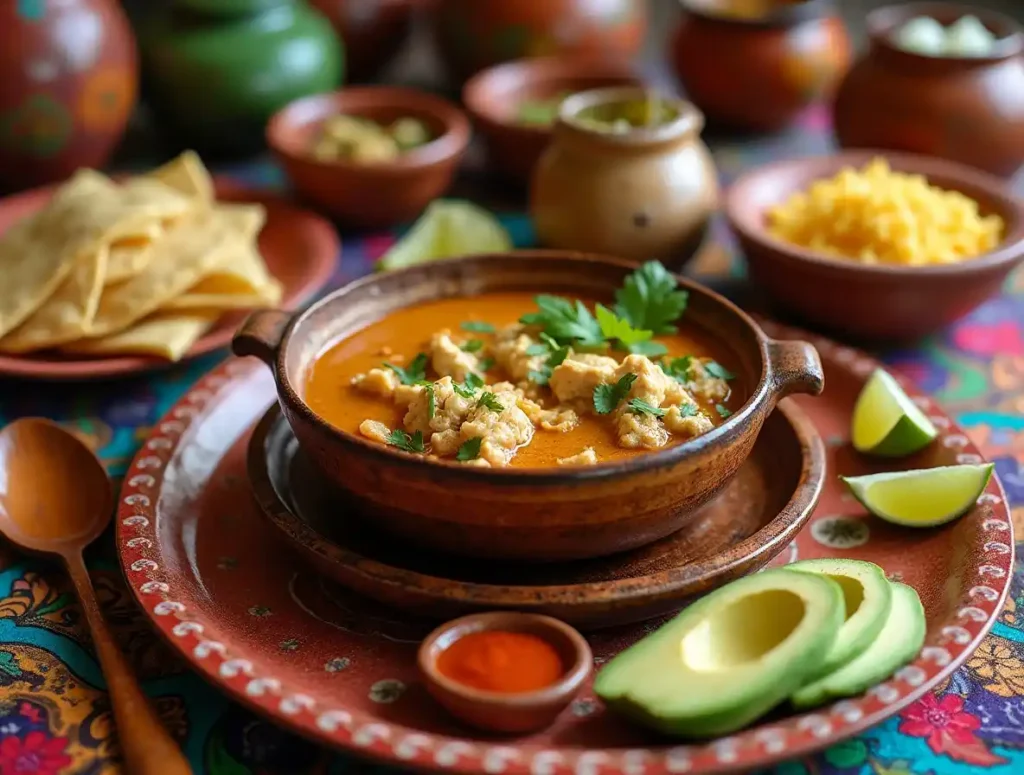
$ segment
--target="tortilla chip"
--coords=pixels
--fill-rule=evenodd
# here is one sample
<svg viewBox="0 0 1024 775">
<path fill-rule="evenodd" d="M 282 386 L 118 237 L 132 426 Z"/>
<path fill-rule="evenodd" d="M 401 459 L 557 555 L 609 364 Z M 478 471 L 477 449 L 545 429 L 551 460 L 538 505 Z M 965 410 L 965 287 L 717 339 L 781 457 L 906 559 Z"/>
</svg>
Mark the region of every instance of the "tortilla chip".
<svg viewBox="0 0 1024 775">
<path fill-rule="evenodd" d="M 131 278 L 142 272 L 148 264 L 152 254 L 152 244 L 164 232 L 161 224 L 151 224 L 146 234 L 137 235 L 116 240 L 110 246 L 104 283 L 108 286 Z"/>
<path fill-rule="evenodd" d="M 108 249 L 104 246 L 91 255 L 81 258 L 53 295 L 18 327 L 0 340 L 0 352 L 20 353 L 53 347 L 79 339 L 88 329 L 96 313 L 103 287 L 103 280 L 108 258 Z"/>
<path fill-rule="evenodd" d="M 161 309 L 168 310 L 216 309 L 227 310 L 276 306 L 280 301 L 282 294 L 282 286 L 268 271 L 254 242 L 240 242 L 224 255 L 224 262 L 194 285 L 183 295 L 168 301 Z"/>
<path fill-rule="evenodd" d="M 181 295 L 222 263 L 240 239 L 251 243 L 265 218 L 262 207 L 250 205 L 221 205 L 210 209 L 195 212 L 184 218 L 153 245 L 153 253 L 145 270 L 131 279 L 106 289 L 88 334 L 90 338 L 112 334 L 122 330 L 159 309 L 170 300 Z"/>
<path fill-rule="evenodd" d="M 75 354 L 104 356 L 115 355 L 138 355 L 158 357 L 171 361 L 179 361 L 212 326 L 220 313 L 181 313 L 167 314 L 159 313 L 140 321 L 130 328 L 108 336 L 77 341 L 61 347 L 62 351 Z"/>
<path fill-rule="evenodd" d="M 173 160 L 149 173 L 149 176 L 158 180 L 181 193 L 207 203 L 212 203 L 215 198 L 213 181 L 198 155 L 192 151 L 186 151 Z"/>
</svg>

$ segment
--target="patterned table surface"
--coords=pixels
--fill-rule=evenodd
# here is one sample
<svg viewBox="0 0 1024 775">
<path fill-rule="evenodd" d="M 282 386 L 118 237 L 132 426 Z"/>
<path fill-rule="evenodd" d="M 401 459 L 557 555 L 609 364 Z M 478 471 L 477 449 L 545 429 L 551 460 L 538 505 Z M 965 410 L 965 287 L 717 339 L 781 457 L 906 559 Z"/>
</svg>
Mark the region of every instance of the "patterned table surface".
<svg viewBox="0 0 1024 775">
<path fill-rule="evenodd" d="M 61 573 L 0 546 L 0 775 L 44 775 L 117 772 L 117 746 L 103 683 L 68 584 Z M 832 775 L 958 775 L 981 772 L 997 775 L 1024 772 L 1024 572 L 1020 568 L 1005 612 L 975 656 L 938 691 L 862 736 L 806 760 L 790 762 L 773 770 L 778 775 L 825 773 Z M 170 728 L 182 742 L 196 772 L 211 775 L 371 772 L 386 769 L 320 750 L 233 705 L 169 654 L 130 601 L 114 559 L 112 537 L 107 535 L 90 550 L 90 565 L 107 615 Z M 1024 275 L 1019 272 L 1003 293 L 954 328 L 912 350 L 883 354 L 887 361 L 916 380 L 952 411 L 995 463 L 1012 504 L 1019 537 L 1024 535 Z M 195 379 L 223 357 L 223 353 L 155 375 L 96 385 L 27 385 L 8 381 L 0 384 L 0 425 L 23 415 L 45 415 L 69 425 L 94 447 L 116 477 L 121 473 L 150 427 Z M 743 141 L 710 139 L 725 180 L 770 158 L 826 152 L 829 147 L 827 119 L 813 110 L 791 134 Z M 393 234 L 345 238 L 344 255 L 331 282 L 334 287 L 366 272 L 394 238 Z M 719 223 L 712 248 L 705 250 L 691 272 L 712 285 L 742 277 L 742 264 Z M 217 170 L 258 186 L 283 186 L 281 172 L 265 162 Z M 519 214 L 503 216 L 520 246 L 531 243 L 529 223 Z"/>
</svg>

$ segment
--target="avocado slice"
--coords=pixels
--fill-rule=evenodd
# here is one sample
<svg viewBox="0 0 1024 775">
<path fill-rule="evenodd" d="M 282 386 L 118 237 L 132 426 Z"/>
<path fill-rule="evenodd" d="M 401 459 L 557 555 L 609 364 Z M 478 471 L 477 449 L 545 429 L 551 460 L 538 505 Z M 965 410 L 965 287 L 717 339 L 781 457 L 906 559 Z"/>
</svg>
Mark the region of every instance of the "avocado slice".
<svg viewBox="0 0 1024 775">
<path fill-rule="evenodd" d="M 726 585 L 693 604 L 665 625 L 611 660 L 598 674 L 593 690 L 609 707 L 645 725 L 671 735 L 690 737 L 712 736 L 730 733 L 748 724 L 792 694 L 822 665 L 845 619 L 843 592 L 837 583 L 825 576 L 777 569 L 756 574 Z"/>
<path fill-rule="evenodd" d="M 892 583 L 892 604 L 886 621 L 879 635 L 866 649 L 832 673 L 799 689 L 792 697 L 792 703 L 797 709 L 809 708 L 833 699 L 856 695 L 885 679 L 914 658 L 923 646 L 926 632 L 925 614 L 917 592 L 912 587 L 899 583 Z"/>
<path fill-rule="evenodd" d="M 823 665 L 812 678 L 817 678 L 832 672 L 847 662 L 869 645 L 881 631 L 890 611 L 892 596 L 891 586 L 881 568 L 873 563 L 857 560 L 833 558 L 800 561 L 786 566 L 787 570 L 825 575 L 840 585 L 844 595 L 846 619 L 832 648 Z"/>
</svg>

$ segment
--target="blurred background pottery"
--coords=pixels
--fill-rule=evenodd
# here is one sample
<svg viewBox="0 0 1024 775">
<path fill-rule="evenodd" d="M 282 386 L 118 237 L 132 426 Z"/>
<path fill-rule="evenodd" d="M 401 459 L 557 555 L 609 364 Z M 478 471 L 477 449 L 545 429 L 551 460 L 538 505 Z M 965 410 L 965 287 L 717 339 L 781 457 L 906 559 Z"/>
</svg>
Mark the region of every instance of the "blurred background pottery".
<svg viewBox="0 0 1024 775">
<path fill-rule="evenodd" d="M 807 0 L 799 2 L 720 0 L 682 0 L 684 13 L 672 40 L 670 57 L 687 97 L 704 112 L 709 122 L 745 130 L 774 131 L 789 125 L 802 111 L 815 102 L 831 99 L 835 87 L 849 65 L 851 44 L 844 23 L 831 0 Z"/>
<path fill-rule="evenodd" d="M 554 57 L 518 60 L 494 66 L 479 73 L 468 82 L 463 91 L 463 102 L 484 138 L 492 166 L 510 178 L 523 183 L 528 182 L 533 169 L 551 140 L 554 121 L 549 124 L 523 122 L 521 114 L 524 104 L 558 100 L 563 95 L 601 87 L 643 85 L 640 77 L 630 65 L 613 60 L 584 57 Z"/>
<path fill-rule="evenodd" d="M 941 330 L 998 293 L 1011 271 L 1024 260 L 1024 202 L 1014 197 L 1000 179 L 955 162 L 912 154 L 888 153 L 884 156 L 893 170 L 919 175 L 943 189 L 961 192 L 979 203 L 982 212 L 1000 214 L 1005 224 L 1005 238 L 995 250 L 979 257 L 942 265 L 912 266 L 879 263 L 866 264 L 853 259 L 833 257 L 783 241 L 767 232 L 766 211 L 817 181 L 831 178 L 844 168 L 861 168 L 878 155 L 878 151 L 853 150 L 827 156 L 810 157 L 770 163 L 746 173 L 729 188 L 725 208 L 729 222 L 740 243 L 755 287 L 764 292 L 777 307 L 817 330 L 824 329 L 848 340 L 883 342 L 910 342 Z"/>
<path fill-rule="evenodd" d="M 654 258 L 676 267 L 686 262 L 700 246 L 719 199 L 718 178 L 712 157 L 701 136 L 705 118 L 695 106 L 680 99 L 665 100 L 677 117 L 659 125 L 623 133 L 603 132 L 579 121 L 581 112 L 649 98 L 645 89 L 623 87 L 588 91 L 571 96 L 563 102 L 551 143 L 534 169 L 530 194 L 530 213 L 541 245 L 618 256 L 639 262 Z"/>
<path fill-rule="evenodd" d="M 505 61 L 527 57 L 581 54 L 628 58 L 640 51 L 647 25 L 647 11 L 645 0 L 481 0 L 434 0 L 433 27 L 438 53 L 453 76 L 462 81 L 483 68 Z"/>
<path fill-rule="evenodd" d="M 265 122 L 284 105 L 300 96 L 336 89 L 342 78 L 343 49 L 325 17 L 298 0 L 178 0 L 149 18 L 140 33 L 148 95 L 158 116 L 170 126 L 177 142 L 211 154 L 245 154 L 262 148 Z"/>
<path fill-rule="evenodd" d="M 372 79 L 393 60 L 409 36 L 414 15 L 418 7 L 422 4 L 421 0 L 310 0 L 310 4 L 328 18 L 344 44 L 347 75 L 349 82 L 360 82 Z"/>
<path fill-rule="evenodd" d="M 970 6 L 945 3 L 916 3 L 882 8 L 868 15 L 871 47 L 849 72 L 837 95 L 834 114 L 835 133 L 842 147 L 869 147 L 920 153 L 962 162 L 1003 177 L 1011 177 L 1024 162 L 1024 30 L 1010 18 Z M 985 57 L 935 57 L 909 52 L 898 47 L 890 37 L 909 19 L 925 15 L 947 25 L 971 13 L 1001 39 L 996 55 Z"/>
<path fill-rule="evenodd" d="M 60 3 L 8 1 L 0 3 L 0 129 L 0 190 L 26 188 L 60 180 L 81 167 L 103 167 L 115 149 L 123 134 L 136 99 L 138 82 L 137 50 L 130 27 L 116 0 L 66 0 Z"/>
<path fill-rule="evenodd" d="M 410 89 L 382 86 L 363 86 L 302 98 L 290 104 L 273 116 L 266 129 L 267 142 L 299 196 L 347 225 L 362 228 L 384 227 L 413 219 L 434 199 L 443 195 L 450 186 L 458 165 L 469 143 L 470 131 L 468 118 L 457 106 L 438 96 Z M 314 158 L 312 147 L 323 123 L 328 118 L 342 113 L 388 124 L 403 118 L 413 118 L 423 123 L 434 139 L 392 160 L 360 163 L 342 158 L 327 160 Z"/>
</svg>

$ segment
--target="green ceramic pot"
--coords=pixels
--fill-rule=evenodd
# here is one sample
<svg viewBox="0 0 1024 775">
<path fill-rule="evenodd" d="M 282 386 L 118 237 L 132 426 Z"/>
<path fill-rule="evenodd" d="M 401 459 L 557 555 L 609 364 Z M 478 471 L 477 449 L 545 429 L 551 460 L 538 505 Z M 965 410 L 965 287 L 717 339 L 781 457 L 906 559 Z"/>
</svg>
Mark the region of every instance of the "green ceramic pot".
<svg viewBox="0 0 1024 775">
<path fill-rule="evenodd" d="M 343 48 L 327 19 L 298 0 L 180 0 L 169 9 L 149 20 L 140 36 L 148 95 L 159 118 L 175 133 L 174 142 L 208 153 L 237 155 L 254 152 L 262 147 L 264 126 L 273 113 L 296 98 L 337 88 L 343 75 Z"/>
</svg>

